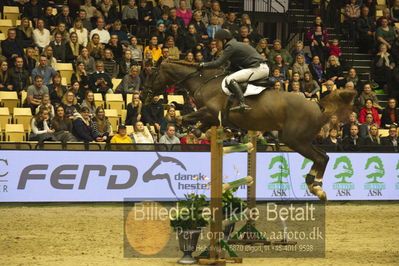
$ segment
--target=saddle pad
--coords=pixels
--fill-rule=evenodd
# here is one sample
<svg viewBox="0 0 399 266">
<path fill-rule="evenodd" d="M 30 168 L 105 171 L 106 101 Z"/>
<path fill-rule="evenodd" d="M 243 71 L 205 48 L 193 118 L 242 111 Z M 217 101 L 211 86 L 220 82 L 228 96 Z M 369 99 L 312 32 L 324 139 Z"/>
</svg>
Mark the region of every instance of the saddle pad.
<svg viewBox="0 0 399 266">
<path fill-rule="evenodd" d="M 247 88 L 244 94 L 244 97 L 260 94 L 262 91 L 266 89 L 266 87 L 257 86 L 250 84 L 248 84 Z M 226 85 L 225 79 L 223 79 L 222 84 L 222 90 L 226 95 L 231 96 L 232 94 L 229 90 Z"/>
</svg>

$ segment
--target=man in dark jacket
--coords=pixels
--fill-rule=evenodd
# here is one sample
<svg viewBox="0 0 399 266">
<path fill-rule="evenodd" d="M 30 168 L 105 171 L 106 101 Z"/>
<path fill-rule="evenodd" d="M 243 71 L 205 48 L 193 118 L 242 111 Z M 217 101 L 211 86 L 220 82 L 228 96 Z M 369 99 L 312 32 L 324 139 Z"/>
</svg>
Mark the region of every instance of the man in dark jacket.
<svg viewBox="0 0 399 266">
<path fill-rule="evenodd" d="M 359 43 L 361 51 L 362 52 L 366 53 L 370 50 L 375 47 L 375 37 L 374 39 L 375 24 L 373 20 L 369 17 L 369 8 L 365 6 L 365 7 L 362 8 L 361 12 L 361 16 L 357 21 L 357 29 L 359 36 Z"/>
<path fill-rule="evenodd" d="M 89 75 L 89 87 L 96 93 L 102 93 L 104 97 L 106 93 L 113 93 L 112 89 L 113 85 L 111 80 L 109 76 L 104 72 L 104 64 L 101 60 L 96 62 L 96 67 L 97 71 Z"/>
<path fill-rule="evenodd" d="M 239 101 L 239 105 L 231 108 L 230 111 L 243 111 L 252 109 L 244 103 L 244 90 L 239 83 L 250 81 L 258 80 L 269 76 L 269 68 L 264 59 L 253 47 L 237 41 L 229 31 L 225 29 L 220 29 L 215 34 L 215 38 L 219 47 L 223 46 L 224 50 L 223 54 L 215 61 L 204 63 L 200 63 L 199 68 L 216 68 L 230 61 L 232 69 L 239 70 L 227 76 L 222 82 L 222 86 L 226 85 L 230 92 L 234 94 Z M 247 87 L 255 85 L 248 84 Z"/>
<path fill-rule="evenodd" d="M 399 123 L 399 109 L 396 108 L 396 99 L 394 98 L 390 98 L 388 101 L 388 106 L 383 110 L 381 120 L 381 127 L 388 128 L 389 128 L 390 125 L 398 125 Z"/>
<path fill-rule="evenodd" d="M 30 77 L 29 73 L 24 67 L 24 62 L 22 57 L 17 57 L 15 60 L 15 66 L 9 70 L 9 77 L 12 83 L 14 90 L 19 94 L 21 94 L 21 91 L 24 90 L 26 91 L 28 86 L 30 85 Z"/>
<path fill-rule="evenodd" d="M 163 108 L 162 103 L 163 101 L 159 99 L 159 96 L 153 96 L 152 102 L 148 104 L 143 106 L 142 111 L 142 119 L 145 124 L 153 125 L 158 133 L 160 130 L 160 123 L 163 117 Z"/>
<path fill-rule="evenodd" d="M 381 144 L 391 148 L 386 148 L 390 151 L 397 152 L 399 151 L 398 144 L 399 141 L 398 136 L 398 127 L 394 125 L 391 125 L 389 129 L 389 136 L 381 138 Z"/>
<path fill-rule="evenodd" d="M 364 145 L 365 141 L 364 142 L 364 138 L 358 136 L 358 134 L 359 130 L 357 125 L 353 124 L 350 128 L 350 135 L 344 138 L 342 142 L 343 147 L 344 151 L 355 152 L 360 151 Z"/>
<path fill-rule="evenodd" d="M 50 45 L 53 49 L 53 55 L 57 60 L 57 62 L 65 62 L 65 56 L 66 46 L 65 41 L 62 40 L 62 34 L 60 33 L 56 33 L 54 37 L 54 41 L 52 41 L 51 40 Z"/>
<path fill-rule="evenodd" d="M 14 29 L 9 29 L 8 32 L 8 38 L 5 40 L 1 42 L 2 54 L 7 58 L 10 65 L 11 62 L 13 57 L 17 57 L 18 56 L 23 57 L 24 55 L 24 51 L 21 44 L 19 42 L 16 38 L 16 30 Z"/>
</svg>

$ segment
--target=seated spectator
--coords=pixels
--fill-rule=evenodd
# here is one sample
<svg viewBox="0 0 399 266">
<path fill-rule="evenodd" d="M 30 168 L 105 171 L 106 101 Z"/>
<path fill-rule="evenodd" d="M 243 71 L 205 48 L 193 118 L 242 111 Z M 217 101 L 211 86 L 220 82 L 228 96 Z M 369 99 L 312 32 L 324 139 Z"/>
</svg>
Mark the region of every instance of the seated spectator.
<svg viewBox="0 0 399 266">
<path fill-rule="evenodd" d="M 74 32 L 72 32 L 70 36 L 70 40 L 66 43 L 65 58 L 66 63 L 75 63 L 77 58 L 80 54 L 81 50 L 83 47 L 79 44 L 78 39 L 78 35 Z"/>
<path fill-rule="evenodd" d="M 194 56 L 192 52 L 188 52 L 186 55 L 185 60 L 186 62 L 190 62 L 193 63 L 194 61 Z"/>
<path fill-rule="evenodd" d="M 152 36 L 156 36 L 157 37 L 158 43 L 161 49 L 163 46 L 163 45 L 166 41 L 167 36 L 165 24 L 161 22 L 159 22 L 158 24 L 157 22 L 156 30 L 151 33 Z"/>
<path fill-rule="evenodd" d="M 94 136 L 96 136 L 95 140 L 98 142 L 109 142 L 113 134 L 111 124 L 109 120 L 105 115 L 104 107 L 98 106 L 95 112 L 95 115 L 92 120 L 93 122 L 93 126 Z"/>
<path fill-rule="evenodd" d="M 323 66 L 318 56 L 314 56 L 311 63 L 309 65 L 310 73 L 311 73 L 313 78 L 320 84 L 324 82 L 325 80 L 325 78 Z"/>
<path fill-rule="evenodd" d="M 114 57 L 114 60 L 118 63 L 122 60 L 123 52 L 122 46 L 119 41 L 118 39 L 118 35 L 113 34 L 111 37 L 110 42 L 105 46 L 107 51 L 107 49 L 111 50 Z"/>
<path fill-rule="evenodd" d="M 65 24 L 65 25 L 67 29 L 71 28 L 73 23 L 73 19 L 70 15 L 70 11 L 69 6 L 63 6 L 60 14 L 57 15 L 56 20 L 56 24 L 58 25 L 61 23 Z"/>
<path fill-rule="evenodd" d="M 176 11 L 177 17 L 178 17 L 182 18 L 186 27 L 188 26 L 190 22 L 192 17 L 192 13 L 190 9 L 187 8 L 187 4 L 185 0 L 180 0 L 179 3 L 179 7 Z"/>
<path fill-rule="evenodd" d="M 208 23 L 205 24 L 203 21 L 203 16 L 201 11 L 196 11 L 198 12 L 195 12 L 191 21 L 189 25 L 187 26 L 193 25 L 196 33 L 198 34 L 201 42 L 206 42 L 209 38 L 207 31 L 207 27 L 206 26 Z"/>
<path fill-rule="evenodd" d="M 341 83 L 344 79 L 343 71 L 340 63 L 338 57 L 337 57 L 333 55 L 329 57 L 326 64 L 326 76 L 325 74 L 326 79 L 329 79 L 336 83 L 340 81 Z"/>
<path fill-rule="evenodd" d="M 25 3 L 23 10 L 23 15 L 24 17 L 28 17 L 31 20 L 36 22 L 37 23 L 38 18 L 42 17 L 43 13 L 42 9 L 42 5 L 40 4 L 38 0 L 29 0 L 31 1 L 27 1 L 23 2 Z"/>
<path fill-rule="evenodd" d="M 92 0 L 85 0 L 84 3 L 84 5 L 81 5 L 81 10 L 82 10 L 86 11 L 87 17 L 88 19 L 92 18 L 97 10 L 95 6 L 92 5 Z"/>
<path fill-rule="evenodd" d="M 88 90 L 87 90 L 85 94 L 85 97 L 80 106 L 80 108 L 85 107 L 86 107 L 89 109 L 90 117 L 94 117 L 95 116 L 98 109 L 95 104 L 94 98 L 94 94 L 92 91 Z"/>
<path fill-rule="evenodd" d="M 30 77 L 29 73 L 24 67 L 24 61 L 22 57 L 15 57 L 14 67 L 10 69 L 8 74 L 11 81 L 12 87 L 13 85 L 13 90 L 17 91 L 20 96 L 22 90 L 27 90 L 27 88 L 30 84 Z"/>
<path fill-rule="evenodd" d="M 180 142 L 179 138 L 176 137 L 175 132 L 175 126 L 171 124 L 170 124 L 166 126 L 166 133 L 159 139 L 159 143 L 162 144 L 180 144 Z"/>
<path fill-rule="evenodd" d="M 395 98 L 390 98 L 388 101 L 388 105 L 382 112 L 381 122 L 381 126 L 385 128 L 389 128 L 391 125 L 395 125 L 398 126 L 399 122 L 399 109 L 397 109 L 397 103 Z"/>
<path fill-rule="evenodd" d="M 333 39 L 331 43 L 327 48 L 329 52 L 329 56 L 336 56 L 338 59 L 342 54 L 341 47 L 339 45 L 339 41 L 337 39 Z"/>
<path fill-rule="evenodd" d="M 131 94 L 135 92 L 135 91 L 139 91 L 141 86 L 141 80 L 139 76 L 139 67 L 135 66 L 132 66 L 130 70 L 130 74 L 126 75 L 122 80 L 122 81 L 116 89 L 115 93 L 120 93 L 124 95 L 124 98 L 126 94 Z"/>
<path fill-rule="evenodd" d="M 216 40 L 211 40 L 209 43 L 209 45 L 203 49 L 202 48 L 202 53 L 205 61 L 209 62 L 217 59 L 218 55 L 218 51 L 217 44 Z M 202 47 L 200 43 L 197 48 L 198 48 Z"/>
<path fill-rule="evenodd" d="M 16 39 L 19 40 L 19 41 L 22 46 L 22 48 L 25 48 L 34 46 L 33 35 L 33 30 L 34 30 L 30 25 L 30 20 L 27 18 L 25 17 L 21 19 L 21 25 L 17 26 L 16 29 Z M 8 38 L 10 35 L 11 34 L 8 34 Z M 4 54 L 4 49 L 3 52 Z"/>
<path fill-rule="evenodd" d="M 376 23 L 377 27 L 380 27 L 382 24 L 382 22 L 385 18 L 387 21 L 389 26 L 394 26 L 395 21 L 391 16 L 389 8 L 384 8 L 382 12 L 383 15 L 377 19 Z"/>
<path fill-rule="evenodd" d="M 310 72 L 308 65 L 309 64 L 306 64 L 304 55 L 302 54 L 297 54 L 295 59 L 295 63 L 294 63 L 292 68 L 293 72 L 298 73 L 301 80 L 302 78 L 303 80 L 305 72 Z"/>
<path fill-rule="evenodd" d="M 113 53 L 111 49 L 105 49 L 103 64 L 104 66 L 104 71 L 107 76 L 111 79 L 113 78 L 117 78 L 119 71 L 119 66 L 114 58 L 114 57 Z"/>
<path fill-rule="evenodd" d="M 289 81 L 282 76 L 280 72 L 279 68 L 274 68 L 271 73 L 271 77 L 270 75 L 269 79 L 271 82 L 275 82 L 277 81 L 281 83 L 281 86 L 282 90 L 285 90 L 285 84 L 287 84 L 288 86 Z"/>
<path fill-rule="evenodd" d="M 288 67 L 284 62 L 282 56 L 280 54 L 276 54 L 275 58 L 274 59 L 275 65 L 274 63 L 273 68 L 278 68 L 280 72 L 280 77 L 281 75 L 284 81 L 289 79 L 289 74 Z"/>
<path fill-rule="evenodd" d="M 85 10 L 81 9 L 79 11 L 79 18 L 82 22 L 84 28 L 87 29 L 88 33 L 89 36 L 89 32 L 93 29 L 93 26 L 90 20 L 87 16 L 87 12 Z"/>
<path fill-rule="evenodd" d="M 46 46 L 43 50 L 42 55 L 46 56 L 47 60 L 47 66 L 49 66 L 56 70 L 57 60 L 53 55 L 53 48 L 49 45 L 50 46 Z"/>
<path fill-rule="evenodd" d="M 158 45 L 158 40 L 156 36 L 152 36 L 150 40 L 150 41 L 149 45 L 145 47 L 144 52 L 145 54 L 147 51 L 151 51 L 152 53 L 153 59 L 154 61 L 158 61 L 158 60 L 162 55 L 162 51 L 160 47 Z"/>
<path fill-rule="evenodd" d="M 328 136 L 323 140 L 323 144 L 328 147 L 324 148 L 328 151 L 333 152 L 343 152 L 342 141 L 338 136 L 338 129 L 334 127 L 331 127 L 328 132 Z"/>
<path fill-rule="evenodd" d="M 358 136 L 359 130 L 357 125 L 353 124 L 350 127 L 350 135 L 343 138 L 342 144 L 343 148 L 344 151 L 349 152 L 356 152 L 361 151 L 365 142 L 363 137 Z"/>
<path fill-rule="evenodd" d="M 91 38 L 91 41 L 88 43 L 87 48 L 90 56 L 94 58 L 95 60 L 99 60 L 103 59 L 104 53 L 104 48 L 105 46 L 101 43 L 100 42 L 100 36 L 97 34 L 93 34 Z"/>
<path fill-rule="evenodd" d="M 80 109 L 80 113 L 77 113 L 76 117 L 73 121 L 73 134 L 79 142 L 80 141 L 87 142 L 91 142 L 95 141 L 96 137 L 94 134 L 93 126 L 94 127 L 92 120 L 90 118 L 90 113 L 87 107 L 84 107 Z"/>
<path fill-rule="evenodd" d="M 167 125 L 175 125 L 176 123 L 176 114 L 175 107 L 173 106 L 169 106 L 167 110 L 166 114 L 161 120 L 160 128 L 160 132 L 162 135 L 166 133 L 165 132 Z"/>
<path fill-rule="evenodd" d="M 379 109 L 383 109 L 379 104 L 378 98 L 375 92 L 373 90 L 372 92 L 371 86 L 369 83 L 365 83 L 363 87 L 363 90 L 359 97 L 359 102 L 361 106 L 364 106 L 367 99 L 371 99 L 373 101 L 374 105 L 374 107 Z"/>
<path fill-rule="evenodd" d="M 73 91 L 69 91 L 65 93 L 62 100 L 62 104 L 64 108 L 65 112 L 65 116 L 72 119 L 77 115 L 79 108 L 78 104 L 77 99 Z"/>
<path fill-rule="evenodd" d="M 305 96 L 303 92 L 301 92 L 300 87 L 300 82 L 298 81 L 293 81 L 292 84 L 292 89 L 291 93 L 298 95 L 302 97 L 306 97 Z"/>
<path fill-rule="evenodd" d="M 130 69 L 135 66 L 139 66 L 138 62 L 133 59 L 131 50 L 126 49 L 124 52 L 124 55 L 119 65 L 119 77 L 122 78 L 129 74 Z"/>
<path fill-rule="evenodd" d="M 300 76 L 299 73 L 295 72 L 293 72 L 292 75 L 292 77 L 288 86 L 288 90 L 289 92 L 292 91 L 292 82 L 296 81 L 301 82 Z M 300 84 L 301 89 L 302 91 L 302 84 Z"/>
<path fill-rule="evenodd" d="M 306 64 L 309 64 L 311 60 L 310 59 L 309 55 L 304 51 L 304 43 L 301 41 L 297 41 L 295 45 L 295 47 L 291 52 L 291 54 L 292 58 L 296 58 L 299 54 L 303 56 Z"/>
<path fill-rule="evenodd" d="M 11 64 L 12 60 L 11 59 L 17 56 L 23 57 L 24 55 L 24 51 L 23 49 L 24 47 L 21 39 L 17 39 L 16 36 L 16 30 L 14 29 L 9 29 L 7 33 L 8 33 L 8 36 L 6 40 L 1 41 L 1 47 L 2 55 L 6 57 Z"/>
<path fill-rule="evenodd" d="M 42 49 L 45 47 L 50 44 L 50 32 L 48 29 L 44 28 L 44 23 L 43 19 L 38 19 L 37 22 L 37 28 L 33 30 L 33 40 L 36 46 L 40 48 L 38 49 Z"/>
<path fill-rule="evenodd" d="M 168 36 L 166 40 L 165 47 L 169 48 L 169 58 L 172 59 L 176 60 L 180 59 L 180 52 L 179 48 L 175 46 L 174 40 L 173 36 Z"/>
<path fill-rule="evenodd" d="M 330 94 L 334 89 L 334 85 L 335 85 L 333 81 L 332 80 L 328 80 L 323 84 L 325 85 L 327 90 L 321 93 L 320 98 L 321 99 L 322 99 Z"/>
<path fill-rule="evenodd" d="M 370 126 L 368 135 L 365 139 L 365 145 L 368 146 L 369 146 L 369 150 L 371 151 L 375 150 L 376 146 L 379 146 L 381 143 L 378 127 L 376 124 L 374 124 Z"/>
<path fill-rule="evenodd" d="M 389 136 L 381 138 L 381 144 L 385 146 L 390 147 L 389 150 L 394 152 L 398 152 L 399 151 L 398 146 L 398 140 L 399 142 L 398 135 L 398 130 L 397 126 L 393 125 L 392 124 L 389 128 Z"/>
<path fill-rule="evenodd" d="M 4 61 L 0 62 L 0 91 L 14 91 L 13 85 L 9 73 L 8 65 L 7 61 Z"/>
<path fill-rule="evenodd" d="M 84 100 L 85 96 L 85 94 L 87 90 L 83 89 L 81 89 L 79 82 L 75 81 L 71 83 L 71 86 L 69 90 L 72 91 L 75 95 L 76 99 L 78 103 L 78 104 L 82 102 Z"/>
<path fill-rule="evenodd" d="M 364 0 L 362 6 L 363 7 L 367 7 L 369 10 L 368 16 L 373 20 L 371 21 L 375 21 L 375 18 L 377 6 L 377 1 L 375 0 Z"/>
<path fill-rule="evenodd" d="M 210 23 L 207 28 L 207 33 L 209 37 L 209 38 L 214 39 L 215 34 L 219 29 L 220 31 L 221 27 L 218 23 L 218 17 L 214 16 L 212 16 L 210 20 Z"/>
<path fill-rule="evenodd" d="M 45 7 L 44 10 L 44 16 L 42 17 L 45 23 L 45 27 L 49 30 L 51 30 L 51 27 L 55 27 L 56 25 L 56 18 L 53 14 L 53 7 L 49 5 L 50 6 Z M 29 19 L 27 17 L 28 21 L 29 22 Z M 29 25 L 29 23 L 27 24 Z"/>
<path fill-rule="evenodd" d="M 151 103 L 144 105 L 142 109 L 142 120 L 145 125 L 149 125 L 154 126 L 157 132 L 161 131 L 160 130 L 160 124 L 163 117 L 163 111 L 162 100 L 160 100 L 158 95 L 154 95 L 152 99 Z"/>
<path fill-rule="evenodd" d="M 338 120 L 338 119 L 337 115 L 332 115 L 329 120 L 329 122 L 325 124 L 322 128 L 322 132 L 323 138 L 327 138 L 330 130 L 332 128 L 336 128 L 338 130 L 341 126 Z M 336 133 L 339 135 L 340 135 L 340 132 Z"/>
<path fill-rule="evenodd" d="M 184 51 L 185 49 L 184 44 L 185 46 L 185 34 L 184 30 L 180 28 L 178 24 L 174 23 L 171 23 L 170 29 L 168 32 L 168 36 L 173 36 L 175 43 L 175 44 L 179 49 L 180 51 Z"/>
<path fill-rule="evenodd" d="M 85 28 L 84 27 L 82 20 L 79 18 L 78 17 L 75 21 L 73 26 L 69 31 L 70 34 L 75 33 L 77 34 L 78 40 L 78 44 L 82 46 L 82 47 L 86 47 L 88 42 L 88 30 Z"/>
<path fill-rule="evenodd" d="M 54 131 L 54 136 L 57 141 L 60 141 L 64 143 L 69 142 L 76 142 L 76 140 L 75 136 L 71 133 L 72 131 L 72 120 L 66 117 L 65 118 L 65 114 L 64 109 L 62 105 L 58 105 L 60 106 L 57 106 L 55 116 L 52 120 L 52 128 Z"/>
<path fill-rule="evenodd" d="M 33 115 L 34 114 L 37 107 L 41 104 L 41 101 L 44 95 L 48 95 L 49 93 L 48 88 L 44 85 L 43 84 L 43 78 L 38 75 L 33 78 L 34 80 L 34 84 L 28 87 L 27 92 L 27 97 L 26 101 L 29 108 L 30 107 Z"/>
<path fill-rule="evenodd" d="M 373 116 L 371 113 L 369 113 L 366 115 L 365 122 L 359 125 L 358 124 L 359 130 L 359 136 L 365 137 L 369 135 L 370 130 L 371 126 L 376 124 L 376 120 L 375 122 Z"/>
<path fill-rule="evenodd" d="M 184 46 L 186 50 L 186 52 L 190 52 L 194 50 L 197 43 L 201 42 L 202 41 L 201 37 L 198 33 L 193 23 L 188 26 L 188 31 L 186 37 Z M 174 38 L 171 36 L 170 36 L 170 37 Z"/>
<path fill-rule="evenodd" d="M 128 47 L 132 54 L 132 58 L 139 63 L 143 61 L 143 52 L 140 47 L 138 47 L 137 43 L 137 38 L 134 36 L 132 36 L 130 40 L 130 45 Z"/>
<path fill-rule="evenodd" d="M 387 52 L 388 48 L 388 46 L 384 44 L 380 44 L 379 51 L 373 60 L 372 71 L 372 76 L 374 80 L 374 81 L 378 83 L 380 89 L 384 89 L 384 86 L 388 86 L 389 82 L 391 81 L 392 75 L 392 71 L 395 67 L 396 65 L 394 60 L 392 56 Z"/>
<path fill-rule="evenodd" d="M 365 53 L 367 53 L 373 49 L 374 49 L 375 45 L 375 39 L 374 35 L 375 31 L 375 23 L 372 17 L 369 16 L 369 8 L 365 6 L 364 6 L 361 11 L 361 16 L 357 21 L 357 28 L 359 44 L 360 48 L 360 52 Z"/>
<path fill-rule="evenodd" d="M 390 10 L 391 16 L 395 21 L 399 21 L 399 2 L 398 0 L 394 0 L 393 3 L 393 4 Z"/>
<path fill-rule="evenodd" d="M 141 35 L 146 38 L 148 38 L 147 33 L 148 35 L 148 29 L 149 25 L 153 24 L 153 20 L 154 20 L 152 13 L 152 8 L 148 5 L 146 0 L 141 0 L 139 1 L 138 12 L 138 24 L 139 28 L 138 30 L 139 32 L 143 32 Z"/>
<path fill-rule="evenodd" d="M 135 8 L 135 0 L 129 0 L 127 5 L 123 8 L 122 13 L 122 20 L 123 24 L 125 24 L 129 26 L 136 25 L 137 25 L 138 21 L 138 10 L 136 6 Z M 156 9 L 157 7 L 153 8 Z"/>
<path fill-rule="evenodd" d="M 356 5 L 356 0 L 350 0 L 350 3 L 346 5 L 344 13 L 345 18 L 344 25 L 348 32 L 348 39 L 357 37 L 356 36 L 356 27 L 357 21 L 359 18 L 361 14 L 360 13 L 360 7 L 357 3 Z"/>
<path fill-rule="evenodd" d="M 318 98 L 317 94 L 320 90 L 320 87 L 318 83 L 314 80 L 313 80 L 311 75 L 309 72 L 305 72 L 303 81 L 301 83 L 301 89 L 304 94 L 306 98 L 313 98 L 317 99 Z"/>
<path fill-rule="evenodd" d="M 62 23 L 62 22 L 58 24 L 57 29 L 56 27 L 52 33 L 53 37 L 54 40 L 54 36 L 58 33 L 61 34 L 62 38 L 62 39 L 64 42 L 68 42 L 69 40 L 70 35 L 67 28 L 66 27 L 65 23 Z"/>
<path fill-rule="evenodd" d="M 50 82 L 53 75 L 57 73 L 55 69 L 50 66 L 47 65 L 47 57 L 43 55 L 40 56 L 40 57 L 38 66 L 33 69 L 32 72 L 31 76 L 34 81 L 36 76 L 40 76 L 42 78 L 43 84 L 47 86 Z"/>
<path fill-rule="evenodd" d="M 121 42 L 128 42 L 129 38 L 128 39 L 128 35 L 126 31 L 122 29 L 122 23 L 118 18 L 113 24 L 111 30 L 110 28 L 110 32 L 111 38 L 113 34 L 114 35 L 118 36 L 118 41 Z"/>
<path fill-rule="evenodd" d="M 189 128 L 187 134 L 183 137 L 181 138 L 180 143 L 183 144 L 200 144 L 200 138 L 202 134 L 202 133 L 199 129 L 195 128 Z"/>
<path fill-rule="evenodd" d="M 186 27 L 185 22 L 181 17 L 177 16 L 177 9 L 175 8 L 170 8 L 169 13 L 169 17 L 168 22 L 170 25 L 175 24 L 180 28 L 180 29 L 185 30 Z"/>
<path fill-rule="evenodd" d="M 156 5 L 153 9 L 152 14 L 154 18 L 155 21 L 162 19 L 162 15 L 166 13 L 168 13 L 170 6 L 167 5 L 165 0 L 160 0 L 159 2 L 158 0 L 158 5 Z M 175 6 L 173 1 L 173 7 Z M 133 4 L 134 6 L 134 2 L 133 0 Z"/>
<path fill-rule="evenodd" d="M 373 106 L 374 102 L 370 99 L 366 99 L 364 107 L 360 110 L 359 117 L 359 122 L 362 123 L 366 122 L 366 115 L 369 113 L 371 113 L 373 117 L 373 121 L 378 124 L 379 127 L 381 124 L 380 118 L 379 117 L 378 112 Z"/>
<path fill-rule="evenodd" d="M 113 136 L 110 142 L 113 144 L 132 144 L 133 142 L 131 138 L 127 135 L 126 126 L 127 125 L 121 124 L 118 127 L 118 133 Z"/>
<path fill-rule="evenodd" d="M 233 36 L 237 37 L 239 33 L 239 26 L 236 22 L 236 15 L 234 12 L 230 12 L 227 14 L 227 18 L 226 20 L 222 26 L 223 29 L 228 29 L 233 35 Z"/>
<path fill-rule="evenodd" d="M 71 84 L 75 83 L 73 82 L 78 82 L 82 90 L 81 94 L 85 95 L 84 94 L 89 88 L 89 77 L 85 68 L 85 64 L 83 62 L 79 61 L 78 62 L 76 65 L 75 70 L 71 77 Z"/>
<path fill-rule="evenodd" d="M 97 71 L 90 75 L 89 76 L 89 88 L 94 90 L 93 91 L 93 92 L 98 93 L 102 93 L 104 97 L 105 93 L 113 93 L 112 89 L 113 85 L 110 76 L 105 73 L 104 70 L 104 64 L 101 60 L 96 62 L 96 67 Z"/>
<path fill-rule="evenodd" d="M 390 50 L 394 44 L 396 35 L 395 34 L 394 28 L 388 24 L 388 20 L 386 19 L 382 19 L 381 22 L 381 26 L 377 28 L 375 35 L 378 45 L 383 44 L 385 44 L 386 45 L 388 50 Z"/>
<path fill-rule="evenodd" d="M 55 105 L 61 104 L 62 100 L 63 97 L 67 90 L 66 86 L 62 85 L 61 80 L 62 80 L 60 74 L 57 73 L 53 75 L 52 79 L 52 83 L 48 85 L 49 94 L 51 102 Z"/>
<path fill-rule="evenodd" d="M 209 14 L 210 17 L 215 16 L 218 18 L 218 23 L 219 25 L 223 25 L 224 21 L 226 16 L 225 15 L 221 9 L 220 4 L 218 1 L 213 1 L 211 4 L 211 6 Z"/>
<path fill-rule="evenodd" d="M 265 57 L 266 61 L 268 57 L 268 55 L 270 51 L 267 46 L 268 46 L 268 43 L 266 38 L 262 38 L 258 43 L 256 47 L 256 49 L 258 52 L 260 54 Z"/>
<path fill-rule="evenodd" d="M 35 48 L 29 47 L 26 50 L 26 64 L 25 68 L 29 73 L 31 76 L 32 70 L 36 67 L 37 61 L 37 53 Z"/>
<path fill-rule="evenodd" d="M 290 65 L 293 63 L 293 59 L 289 53 L 286 49 L 282 49 L 281 41 L 279 40 L 275 40 L 273 43 L 273 49 L 271 50 L 269 54 L 269 58 L 268 58 L 270 63 L 273 64 L 275 63 L 274 59 L 276 54 L 280 54 L 282 57 L 285 64 Z"/>
<path fill-rule="evenodd" d="M 133 93 L 132 98 L 132 102 L 130 102 L 127 106 L 127 113 L 125 123 L 127 125 L 135 125 L 137 121 L 140 121 L 141 119 L 142 106 L 142 102 L 140 99 L 140 95 L 137 91 Z"/>
<path fill-rule="evenodd" d="M 137 121 L 135 124 L 135 129 L 133 135 L 134 142 L 138 144 L 150 144 L 154 143 L 154 140 L 151 134 L 151 133 L 146 130 L 145 129 L 144 125 L 141 121 Z"/>
<path fill-rule="evenodd" d="M 354 87 L 358 92 L 359 95 L 363 89 L 363 84 L 360 79 L 357 73 L 356 69 L 352 68 L 351 67 L 348 71 L 348 76 L 344 78 L 344 80 L 338 84 L 337 83 L 337 87 L 344 87 L 346 83 L 351 82 L 354 84 Z"/>
<path fill-rule="evenodd" d="M 91 40 L 94 34 L 98 34 L 99 36 L 99 42 L 103 44 L 107 44 L 108 43 L 110 39 L 110 35 L 108 31 L 104 28 L 105 24 L 104 19 L 101 17 L 100 16 L 97 20 L 97 28 L 93 29 L 90 33 Z"/>
<path fill-rule="evenodd" d="M 323 65 L 325 61 L 325 59 L 328 53 L 328 49 L 327 48 L 329 45 L 328 37 L 327 36 L 323 34 L 322 27 L 320 26 L 316 26 L 313 35 L 311 36 L 312 40 L 311 44 L 310 45 L 312 56 L 312 57 L 317 56 L 319 57 Z"/>
<path fill-rule="evenodd" d="M 51 41 L 49 46 L 52 47 L 53 51 L 53 56 L 56 58 L 57 62 L 65 62 L 65 56 L 66 46 L 66 42 L 62 40 L 62 34 L 60 33 L 56 33 L 54 36 L 54 41 Z"/>
<path fill-rule="evenodd" d="M 199 51 L 195 53 L 195 62 L 199 63 L 204 62 L 204 58 L 202 52 Z"/>
<path fill-rule="evenodd" d="M 42 107 L 39 111 L 31 120 L 31 132 L 29 136 L 29 141 L 37 141 L 41 143 L 45 141 L 55 141 L 54 130 L 50 129 L 51 125 L 49 116 L 49 112 L 47 108 L 46 107 Z"/>
<path fill-rule="evenodd" d="M 273 90 L 280 91 L 285 91 L 284 85 L 281 85 L 283 84 L 279 81 L 275 81 L 273 85 Z"/>
</svg>

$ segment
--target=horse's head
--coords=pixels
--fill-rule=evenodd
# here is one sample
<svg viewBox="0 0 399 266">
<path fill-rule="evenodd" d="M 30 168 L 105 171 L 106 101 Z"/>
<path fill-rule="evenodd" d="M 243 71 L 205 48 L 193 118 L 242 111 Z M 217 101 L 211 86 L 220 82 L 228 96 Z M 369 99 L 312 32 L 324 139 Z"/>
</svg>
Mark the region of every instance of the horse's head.
<svg viewBox="0 0 399 266">
<path fill-rule="evenodd" d="M 146 94 L 150 93 L 152 95 L 157 95 L 162 94 L 163 91 L 166 85 L 166 83 L 165 79 L 160 71 L 159 67 L 152 67 L 150 68 L 146 68 L 147 73 L 146 77 L 144 81 L 144 93 Z"/>
</svg>

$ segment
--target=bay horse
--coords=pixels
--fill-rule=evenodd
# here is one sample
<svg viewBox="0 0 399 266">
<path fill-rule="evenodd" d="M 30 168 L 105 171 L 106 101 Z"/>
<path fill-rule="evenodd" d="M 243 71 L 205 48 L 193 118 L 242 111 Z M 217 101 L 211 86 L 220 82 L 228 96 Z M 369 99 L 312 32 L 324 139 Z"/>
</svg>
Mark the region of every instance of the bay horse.
<svg viewBox="0 0 399 266">
<path fill-rule="evenodd" d="M 181 61 L 164 61 L 148 75 L 144 83 L 144 87 L 152 90 L 153 95 L 161 94 L 166 86 L 175 84 L 185 89 L 193 99 L 199 110 L 184 116 L 182 121 L 200 121 L 208 126 L 219 125 L 219 112 L 224 112 L 226 120 L 222 124 L 241 129 L 261 131 L 279 131 L 279 140 L 295 151 L 314 162 L 305 179 L 310 192 L 325 201 L 328 197 L 322 188 L 322 180 L 329 158 L 326 152 L 314 146 L 312 142 L 323 126 L 328 122 L 330 117 L 335 114 L 341 119 L 351 112 L 356 91 L 340 89 L 332 92 L 318 103 L 306 99 L 296 94 L 272 90 L 265 90 L 258 95 L 246 97 L 246 103 L 253 109 L 242 112 L 226 112 L 226 107 L 230 97 L 223 92 L 221 85 L 222 81 L 227 74 L 220 68 L 216 69 L 198 70 L 198 64 Z"/>
</svg>

